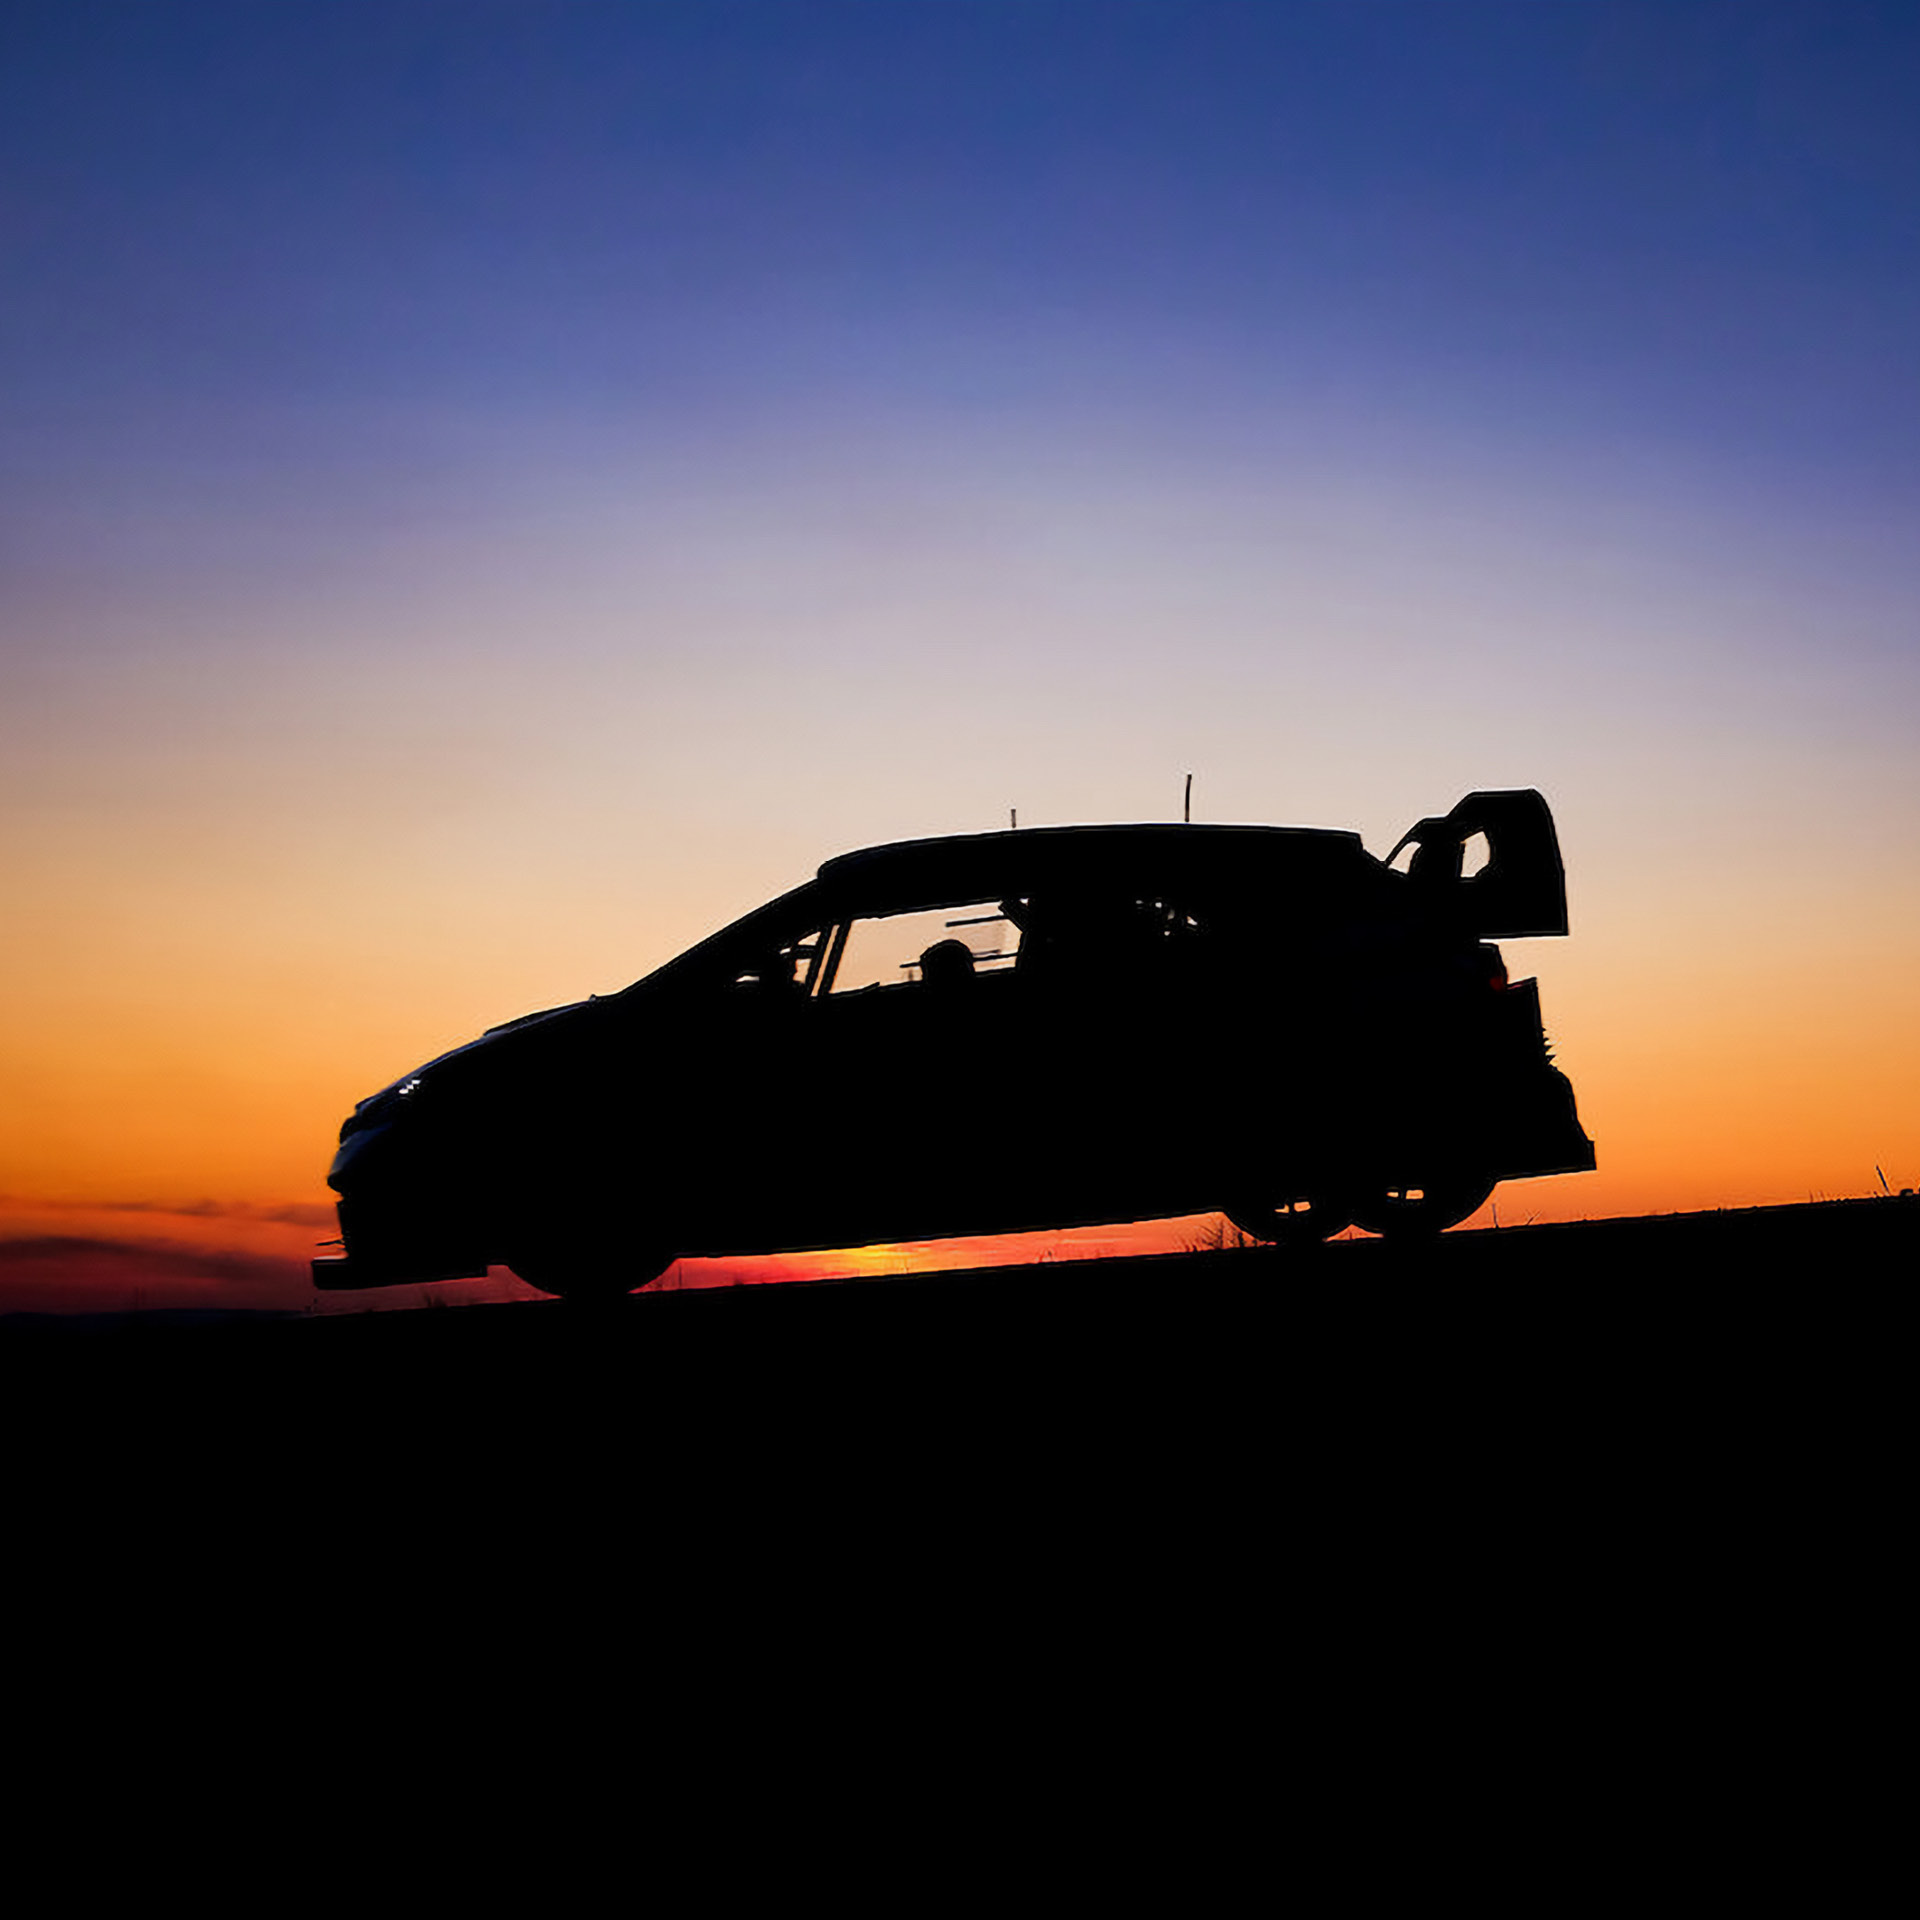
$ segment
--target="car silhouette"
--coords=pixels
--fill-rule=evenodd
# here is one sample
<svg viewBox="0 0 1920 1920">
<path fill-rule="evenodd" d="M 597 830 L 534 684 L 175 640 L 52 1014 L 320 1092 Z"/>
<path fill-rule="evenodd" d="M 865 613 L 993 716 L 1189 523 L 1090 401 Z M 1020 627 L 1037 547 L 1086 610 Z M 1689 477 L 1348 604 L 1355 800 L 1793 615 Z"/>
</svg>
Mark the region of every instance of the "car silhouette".
<svg viewBox="0 0 1920 1920">
<path fill-rule="evenodd" d="M 1565 875 L 1548 805 L 1532 790 L 1470 794 L 1446 816 L 1422 821 L 1381 861 L 1351 832 L 1254 826 L 1130 825 L 1030 829 L 884 845 L 827 861 L 812 881 L 766 904 L 621 992 L 521 1018 L 433 1061 L 357 1105 L 332 1163 L 344 1254 L 314 1261 L 317 1285 L 348 1289 L 479 1275 L 499 1263 L 543 1291 L 576 1297 L 624 1293 L 657 1277 L 679 1256 L 797 1251 L 1220 1212 L 1257 1239 L 1314 1243 L 1344 1229 L 1428 1233 L 1465 1219 L 1503 1178 L 1586 1170 L 1596 1164 L 1567 1080 L 1550 1062 L 1534 981 L 1510 982 L 1494 939 L 1566 933 Z"/>
</svg>

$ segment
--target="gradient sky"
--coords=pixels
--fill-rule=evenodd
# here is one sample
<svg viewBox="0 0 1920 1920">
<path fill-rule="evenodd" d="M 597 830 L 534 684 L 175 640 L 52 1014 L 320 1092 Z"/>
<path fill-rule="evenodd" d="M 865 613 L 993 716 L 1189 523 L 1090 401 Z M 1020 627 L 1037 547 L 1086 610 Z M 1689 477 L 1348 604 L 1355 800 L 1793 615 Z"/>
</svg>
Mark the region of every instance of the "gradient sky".
<svg viewBox="0 0 1920 1920">
<path fill-rule="evenodd" d="M 489 1023 L 629 981 L 850 845 L 1004 825 L 1175 817 L 1191 769 L 1197 818 L 1357 827 L 1375 851 L 1475 786 L 1538 785 L 1554 804 L 1569 868 L 1573 938 L 1515 944 L 1601 1153 L 1598 1173 L 1501 1189 L 1502 1221 L 1789 1200 L 1920 1182 L 1920 11 L 1910 5 L 939 0 L 556 4 L 6 0 L 0 47 L 0 1305 L 302 1301 L 334 1129 L 352 1101 Z"/>
</svg>

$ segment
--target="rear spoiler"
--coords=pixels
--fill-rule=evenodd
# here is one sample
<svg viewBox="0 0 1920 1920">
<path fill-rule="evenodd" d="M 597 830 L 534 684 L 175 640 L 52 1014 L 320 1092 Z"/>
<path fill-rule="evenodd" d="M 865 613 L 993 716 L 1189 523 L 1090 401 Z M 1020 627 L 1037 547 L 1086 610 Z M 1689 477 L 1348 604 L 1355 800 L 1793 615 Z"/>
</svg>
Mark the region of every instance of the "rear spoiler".
<svg viewBox="0 0 1920 1920">
<path fill-rule="evenodd" d="M 1421 890 L 1453 889 L 1468 929 L 1484 939 L 1566 935 L 1568 927 L 1564 869 L 1551 812 L 1541 793 L 1531 789 L 1469 793 L 1444 817 L 1423 820 L 1405 834 L 1386 858 L 1389 865 L 1410 843 L 1416 849 L 1407 876 Z M 1486 865 L 1473 876 L 1462 879 L 1464 844 L 1477 833 L 1485 835 L 1490 852 Z"/>
</svg>

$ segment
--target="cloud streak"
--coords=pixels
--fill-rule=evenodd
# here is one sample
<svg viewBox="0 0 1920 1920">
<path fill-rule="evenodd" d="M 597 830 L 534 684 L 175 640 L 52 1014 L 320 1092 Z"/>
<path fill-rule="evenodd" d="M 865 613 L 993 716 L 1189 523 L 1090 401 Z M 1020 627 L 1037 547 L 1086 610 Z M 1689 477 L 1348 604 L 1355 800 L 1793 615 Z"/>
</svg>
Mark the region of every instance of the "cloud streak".
<svg viewBox="0 0 1920 1920">
<path fill-rule="evenodd" d="M 194 1246 L 72 1235 L 38 1235 L 0 1241 L 0 1312 L 106 1310 L 194 1306 L 298 1309 L 308 1303 L 311 1286 L 296 1260 L 214 1246 Z"/>
<path fill-rule="evenodd" d="M 186 1202 L 145 1199 L 67 1200 L 0 1193 L 0 1212 L 40 1213 L 117 1213 L 292 1225 L 304 1227 L 332 1227 L 337 1223 L 334 1208 L 330 1203 L 289 1202 L 263 1203 L 203 1198 Z"/>
</svg>

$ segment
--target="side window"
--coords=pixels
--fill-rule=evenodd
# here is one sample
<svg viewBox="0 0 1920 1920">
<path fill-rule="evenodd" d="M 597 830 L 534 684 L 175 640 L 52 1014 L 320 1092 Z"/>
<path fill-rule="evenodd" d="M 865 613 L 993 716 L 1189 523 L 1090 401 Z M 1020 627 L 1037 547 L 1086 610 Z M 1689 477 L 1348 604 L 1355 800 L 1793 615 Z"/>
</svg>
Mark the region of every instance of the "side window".
<svg viewBox="0 0 1920 1920">
<path fill-rule="evenodd" d="M 835 995 L 914 986 L 940 987 L 1010 969 L 1017 959 L 1021 934 L 997 902 L 982 903 L 853 920 L 841 931 L 835 963 L 821 975 L 822 989 Z"/>
</svg>

